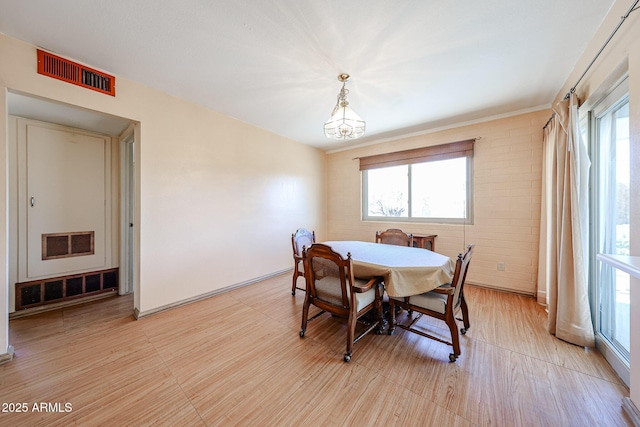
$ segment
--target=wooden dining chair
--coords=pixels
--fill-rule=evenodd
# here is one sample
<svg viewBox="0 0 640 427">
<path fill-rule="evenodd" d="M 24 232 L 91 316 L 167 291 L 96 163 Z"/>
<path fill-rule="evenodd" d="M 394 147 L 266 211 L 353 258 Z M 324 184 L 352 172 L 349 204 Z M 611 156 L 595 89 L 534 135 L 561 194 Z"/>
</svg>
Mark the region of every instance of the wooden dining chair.
<svg viewBox="0 0 640 427">
<path fill-rule="evenodd" d="M 303 228 L 299 228 L 291 237 L 293 252 L 294 265 L 292 285 L 292 295 L 295 296 L 296 289 L 306 290 L 297 286 L 297 279 L 300 277 L 304 277 L 304 272 L 302 256 L 302 251 L 303 247 L 310 247 L 315 241 L 315 231 L 310 232 Z"/>
<path fill-rule="evenodd" d="M 303 307 L 301 328 L 299 335 L 303 338 L 306 333 L 308 322 L 327 312 L 333 315 L 347 319 L 347 336 L 346 351 L 343 358 L 344 362 L 350 362 L 354 344 L 367 333 L 375 329 L 378 334 L 382 333 L 383 320 L 382 315 L 382 293 L 381 278 L 376 277 L 369 280 L 355 279 L 353 271 L 353 264 L 350 253 L 344 258 L 329 246 L 322 244 L 315 244 L 303 250 L 304 269 L 307 283 L 307 290 Z M 356 324 L 363 316 L 375 309 L 375 320 L 365 322 L 366 329 L 355 336 Z M 309 309 L 312 304 L 322 310 L 309 319 Z"/>
<path fill-rule="evenodd" d="M 434 340 L 453 346 L 453 352 L 449 356 L 450 361 L 454 362 L 461 353 L 460 348 L 460 343 L 455 314 L 459 309 L 462 313 L 462 319 L 464 327 L 459 332 L 465 335 L 470 326 L 467 305 L 464 296 L 464 285 L 470 261 L 475 245 L 468 245 L 464 254 L 458 254 L 454 275 L 451 283 L 439 287 L 431 291 L 419 295 L 407 297 L 389 297 L 391 321 L 389 325 L 388 334 L 392 335 L 396 326 Z M 416 323 L 424 314 L 444 321 L 450 330 L 451 341 L 444 340 L 414 327 Z M 408 324 L 400 324 L 396 322 L 396 305 L 408 311 Z M 413 311 L 419 313 L 413 318 Z"/>
<path fill-rule="evenodd" d="M 388 229 L 383 232 L 376 231 L 376 243 L 388 244 L 402 246 L 413 246 L 413 238 L 412 234 L 408 234 L 399 229 Z"/>
</svg>

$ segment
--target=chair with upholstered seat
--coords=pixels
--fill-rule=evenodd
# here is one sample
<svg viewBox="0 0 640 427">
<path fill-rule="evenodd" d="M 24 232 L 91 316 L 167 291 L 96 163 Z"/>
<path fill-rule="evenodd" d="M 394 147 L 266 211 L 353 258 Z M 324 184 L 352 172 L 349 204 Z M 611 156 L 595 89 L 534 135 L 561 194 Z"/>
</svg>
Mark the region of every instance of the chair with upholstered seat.
<svg viewBox="0 0 640 427">
<path fill-rule="evenodd" d="M 391 319 L 388 331 L 389 336 L 393 333 L 396 326 L 434 340 L 453 346 L 453 351 L 448 358 L 453 363 L 461 353 L 460 348 L 460 342 L 455 315 L 459 308 L 462 313 L 463 328 L 459 332 L 465 335 L 470 326 L 467 304 L 464 297 L 464 285 L 470 261 L 475 244 L 468 245 L 464 254 L 459 254 L 457 260 L 452 282 L 425 293 L 408 297 L 389 297 Z M 424 314 L 444 321 L 450 330 L 451 341 L 436 337 L 420 329 L 415 328 L 416 323 Z M 409 324 L 400 324 L 396 322 L 396 305 L 408 311 Z M 418 313 L 416 317 L 412 319 L 414 311 Z"/>
<path fill-rule="evenodd" d="M 297 287 L 297 279 L 300 277 L 304 277 L 304 272 L 302 256 L 302 251 L 303 247 L 310 247 L 315 241 L 315 232 L 310 232 L 303 228 L 299 228 L 291 237 L 293 251 L 294 265 L 292 287 L 292 295 L 295 296 L 296 289 L 305 290 L 305 288 Z"/>
<path fill-rule="evenodd" d="M 347 340 L 344 361 L 348 363 L 351 359 L 354 343 L 367 333 L 375 329 L 378 334 L 382 331 L 382 289 L 380 277 L 367 280 L 355 279 L 353 271 L 353 264 L 350 253 L 345 259 L 329 246 L 322 244 L 315 244 L 303 250 L 304 267 L 307 285 L 307 290 L 303 307 L 300 337 L 305 337 L 308 322 L 327 312 L 333 315 L 347 319 Z M 368 322 L 366 329 L 355 336 L 356 324 L 363 316 L 373 310 L 375 311 L 375 319 Z M 322 311 L 309 319 L 309 309 L 312 304 Z"/>
<path fill-rule="evenodd" d="M 413 238 L 412 234 L 408 234 L 399 229 L 388 229 L 383 232 L 376 231 L 376 243 L 388 244 L 402 246 L 413 246 Z"/>
</svg>

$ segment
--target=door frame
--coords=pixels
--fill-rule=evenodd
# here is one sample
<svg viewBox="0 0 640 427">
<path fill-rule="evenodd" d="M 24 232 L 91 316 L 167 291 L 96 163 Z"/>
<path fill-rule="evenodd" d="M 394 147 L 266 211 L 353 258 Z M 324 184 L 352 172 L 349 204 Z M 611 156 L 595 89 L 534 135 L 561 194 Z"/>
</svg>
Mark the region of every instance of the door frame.
<svg viewBox="0 0 640 427">
<path fill-rule="evenodd" d="M 122 206 L 129 197 L 135 202 L 133 212 L 134 224 L 139 224 L 140 213 L 139 209 L 140 203 L 139 166 L 133 171 L 135 184 L 130 191 L 122 192 L 122 171 L 126 169 L 122 167 L 123 157 L 121 144 L 123 139 L 131 136 L 135 142 L 135 158 L 139 160 L 140 146 L 140 122 L 131 119 L 122 118 L 131 124 L 118 136 L 110 135 L 113 172 L 111 178 L 111 196 L 107 195 L 107 199 L 112 200 L 112 231 L 108 233 L 112 240 L 111 253 L 116 266 L 127 265 L 133 268 L 132 279 L 123 284 L 120 279 L 119 295 L 134 292 L 133 313 L 139 312 L 140 302 L 140 277 L 139 270 L 140 260 L 139 227 L 135 228 L 133 251 L 124 258 L 126 241 L 119 239 L 125 216 L 120 215 Z M 15 133 L 17 129 L 16 123 L 12 121 L 21 117 L 6 114 L 8 133 L 7 145 L 8 163 L 8 179 L 7 183 L 9 188 L 7 211 L 8 239 L 8 264 L 7 279 L 8 315 L 15 311 L 15 284 L 18 280 L 18 264 L 17 260 L 18 252 L 18 188 L 17 159 L 17 144 L 12 144 L 13 138 L 17 141 Z M 54 126 L 71 127 L 70 125 L 44 121 L 37 118 L 30 118 L 26 120 L 46 123 Z M 51 101 L 51 110 L 56 111 L 57 103 Z M 95 110 L 90 114 L 100 115 L 105 114 Z M 82 108 L 69 105 L 65 108 L 75 108 L 82 110 Z M 89 130 L 88 133 L 96 133 Z"/>
<path fill-rule="evenodd" d="M 630 364 L 622 354 L 604 338 L 600 330 L 600 302 L 597 275 L 597 241 L 595 229 L 596 225 L 596 219 L 594 214 L 597 210 L 597 181 L 599 170 L 597 155 L 597 141 L 596 122 L 599 114 L 621 103 L 624 99 L 628 102 L 629 83 L 628 75 L 625 71 L 615 82 L 611 84 L 603 91 L 597 91 L 596 101 L 587 100 L 581 107 L 581 123 L 583 119 L 587 124 L 589 144 L 589 155 L 591 159 L 590 178 L 590 204 L 589 209 L 590 221 L 589 256 L 590 260 L 589 283 L 591 314 L 595 335 L 596 347 L 602 354 L 623 382 L 629 387 L 630 381 Z"/>
<path fill-rule="evenodd" d="M 129 126 L 119 137 L 120 157 L 120 255 L 119 266 L 120 270 L 119 295 L 135 292 L 137 280 L 136 245 L 138 241 L 136 237 L 137 224 L 136 217 L 136 161 L 135 149 L 138 141 L 139 127 L 137 123 Z"/>
</svg>

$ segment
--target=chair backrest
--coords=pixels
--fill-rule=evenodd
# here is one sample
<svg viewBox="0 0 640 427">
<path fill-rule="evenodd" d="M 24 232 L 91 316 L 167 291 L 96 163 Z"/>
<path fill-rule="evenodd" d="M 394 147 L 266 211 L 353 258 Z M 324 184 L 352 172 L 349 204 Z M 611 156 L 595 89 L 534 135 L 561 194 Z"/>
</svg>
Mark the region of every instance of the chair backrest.
<svg viewBox="0 0 640 427">
<path fill-rule="evenodd" d="M 331 247 L 323 244 L 314 244 L 309 247 L 306 247 L 303 252 L 303 258 L 305 270 L 305 275 L 307 283 L 307 293 L 313 298 L 343 309 L 348 309 L 350 305 L 350 291 L 347 291 L 354 282 L 351 254 L 349 253 L 346 260 L 338 253 L 334 251 Z"/>
<path fill-rule="evenodd" d="M 315 241 L 315 232 L 310 232 L 303 228 L 299 228 L 292 236 L 292 244 L 294 257 L 302 258 L 302 251 L 303 247 L 310 247 Z"/>
<path fill-rule="evenodd" d="M 457 306 L 460 302 L 460 296 L 462 292 L 466 278 L 466 276 L 475 245 L 476 244 L 469 244 L 466 249 L 464 254 L 460 253 L 457 258 L 455 270 L 451 285 L 455 287 L 455 291 L 453 297 L 454 305 Z"/>
<path fill-rule="evenodd" d="M 413 234 L 408 234 L 399 229 L 388 229 L 383 232 L 376 232 L 376 243 L 381 243 L 402 246 L 413 246 Z"/>
</svg>

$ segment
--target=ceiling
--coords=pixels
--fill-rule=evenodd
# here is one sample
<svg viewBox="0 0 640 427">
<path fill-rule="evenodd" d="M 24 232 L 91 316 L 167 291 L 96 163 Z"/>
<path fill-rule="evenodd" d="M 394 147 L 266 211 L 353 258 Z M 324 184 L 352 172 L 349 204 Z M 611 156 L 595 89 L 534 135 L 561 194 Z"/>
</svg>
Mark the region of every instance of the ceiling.
<svg viewBox="0 0 640 427">
<path fill-rule="evenodd" d="M 87 65 L 138 82 L 306 144 L 327 150 L 376 141 L 501 115 L 549 107 L 615 0 L 496 0 L 468 1 L 404 0 L 179 0 L 106 0 L 0 0 L 0 32 Z M 347 84 L 349 105 L 366 121 L 366 135 L 357 141 L 339 142 L 325 138 L 321 127 L 329 117 L 341 85 L 336 76 L 344 71 L 352 76 Z"/>
</svg>

